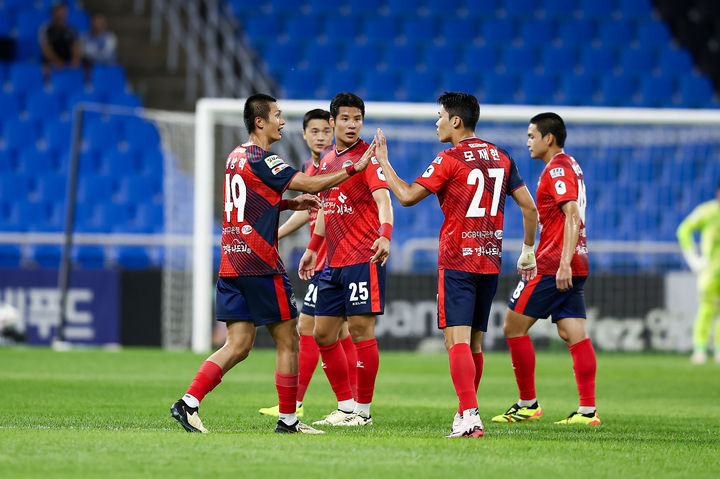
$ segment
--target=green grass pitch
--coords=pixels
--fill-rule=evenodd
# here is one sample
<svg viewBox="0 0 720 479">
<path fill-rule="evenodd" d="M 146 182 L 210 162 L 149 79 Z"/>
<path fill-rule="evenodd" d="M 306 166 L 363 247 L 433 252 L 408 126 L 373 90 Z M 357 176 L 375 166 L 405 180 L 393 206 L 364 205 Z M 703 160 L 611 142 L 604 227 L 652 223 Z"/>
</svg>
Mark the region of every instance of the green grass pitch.
<svg viewBox="0 0 720 479">
<path fill-rule="evenodd" d="M 484 374 L 479 393 L 480 412 L 486 427 L 486 436 L 478 439 L 445 439 L 457 403 L 448 372 L 447 355 L 381 351 L 381 364 L 372 411 L 375 425 L 362 429 L 331 429 L 323 436 L 277 435 L 272 432 L 274 420 L 258 415 L 257 408 L 276 404 L 276 395 L 272 379 L 274 351 L 259 350 L 229 373 L 201 405 L 201 417 L 212 434 L 187 434 L 169 415 L 169 405 L 182 395 L 204 357 L 185 352 L 138 349 L 109 352 L 94 350 L 63 352 L 29 348 L 0 348 L 0 476 L 4 478 L 27 477 L 161 477 L 165 478 L 234 477 L 358 477 L 374 479 L 388 477 L 553 477 L 719 477 L 720 471 L 720 365 L 691 366 L 686 356 L 651 354 L 599 354 L 597 388 L 599 412 L 604 424 L 598 427 L 566 427 L 551 424 L 576 408 L 577 395 L 568 352 L 538 353 L 536 382 L 544 417 L 534 424 L 492 424 L 490 418 L 504 410 L 518 397 L 507 353 L 487 352 Z M 331 412 L 335 404 L 325 376 L 319 368 L 305 398 L 306 423 Z"/>
</svg>

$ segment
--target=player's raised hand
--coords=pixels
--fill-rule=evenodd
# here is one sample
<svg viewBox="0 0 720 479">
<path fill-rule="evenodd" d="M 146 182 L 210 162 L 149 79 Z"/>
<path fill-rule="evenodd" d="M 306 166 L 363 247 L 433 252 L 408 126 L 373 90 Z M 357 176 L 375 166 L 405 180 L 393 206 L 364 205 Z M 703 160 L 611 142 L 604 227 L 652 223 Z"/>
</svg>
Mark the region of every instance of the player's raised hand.
<svg viewBox="0 0 720 479">
<path fill-rule="evenodd" d="M 382 267 L 385 265 L 388 259 L 390 251 L 390 240 L 383 236 L 380 236 L 374 243 L 371 248 L 371 250 L 376 251 L 370 260 L 373 263 L 380 263 Z"/>
<path fill-rule="evenodd" d="M 306 250 L 301 259 L 299 265 L 298 274 L 300 278 L 307 281 L 311 279 L 314 273 L 315 268 L 317 259 L 317 252 L 307 249 Z"/>
<path fill-rule="evenodd" d="M 533 246 L 530 246 L 523 244 L 522 252 L 517 262 L 517 271 L 521 276 L 522 281 L 526 282 L 531 280 L 537 275 L 537 268 L 535 255 Z"/>
<path fill-rule="evenodd" d="M 379 127 L 374 138 L 376 158 L 381 165 L 385 165 L 389 164 L 389 159 L 387 147 L 386 138 L 382 130 Z"/>
<path fill-rule="evenodd" d="M 320 199 L 315 195 L 304 193 L 292 199 L 288 199 L 287 202 L 288 209 L 293 210 L 306 210 L 311 208 L 315 208 L 319 209 L 322 205 Z"/>
<path fill-rule="evenodd" d="M 376 143 L 374 139 L 368 149 L 364 152 L 362 156 L 354 165 L 355 171 L 358 172 L 362 172 L 368 165 L 372 156 L 374 155 L 375 151 Z"/>
<path fill-rule="evenodd" d="M 559 291 L 564 292 L 569 290 L 573 287 L 572 278 L 572 271 L 570 265 L 565 264 L 561 263 L 556 274 L 556 286 Z"/>
</svg>

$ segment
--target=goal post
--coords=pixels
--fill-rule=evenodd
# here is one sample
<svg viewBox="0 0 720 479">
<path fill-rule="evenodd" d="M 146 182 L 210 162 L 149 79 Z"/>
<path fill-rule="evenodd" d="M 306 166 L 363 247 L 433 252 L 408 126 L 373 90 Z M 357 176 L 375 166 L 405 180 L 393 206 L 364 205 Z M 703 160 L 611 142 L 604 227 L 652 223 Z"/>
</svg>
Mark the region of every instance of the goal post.
<svg viewBox="0 0 720 479">
<path fill-rule="evenodd" d="M 196 107 L 194 184 L 192 308 L 192 351 L 207 352 L 211 348 L 213 252 L 215 237 L 213 232 L 215 199 L 214 182 L 217 171 L 215 128 L 224 116 L 242 117 L 245 99 L 203 98 L 198 101 Z M 503 146 L 503 142 L 491 134 L 485 136 L 483 124 L 494 123 L 500 126 L 498 132 L 502 133 L 503 124 L 516 124 L 512 136 L 524 143 L 522 136 L 518 139 L 518 125 L 526 126 L 530 118 L 539 112 L 552 111 L 562 116 L 568 126 L 583 125 L 614 128 L 606 136 L 620 134 L 628 127 L 673 127 L 700 128 L 699 137 L 711 136 L 720 148 L 720 136 L 706 130 L 720 126 L 720 111 L 712 110 L 627 108 L 501 105 L 480 105 L 479 135 Z M 383 127 L 383 122 L 395 123 L 399 121 L 424 122 L 423 133 L 436 143 L 434 150 L 428 152 L 423 160 L 431 161 L 433 153 L 447 147 L 440 144 L 432 136 L 431 126 L 438 117 L 438 104 L 432 103 L 365 102 L 366 114 L 364 136 L 370 137 L 373 132 L 366 125 L 371 124 Z M 613 251 L 624 252 L 648 251 L 652 253 L 675 253 L 679 251 L 675 242 L 669 242 L 643 241 L 591 241 L 591 252 Z M 279 100 L 278 104 L 286 119 L 299 119 L 309 110 L 315 108 L 327 108 L 328 102 L 320 100 Z M 414 241 L 422 248 L 432 248 L 436 230 Z M 602 146 L 603 137 L 590 138 L 593 147 Z M 504 242 L 504 247 L 516 246 L 511 237 Z M 407 259 L 407 249 L 403 257 Z"/>
</svg>

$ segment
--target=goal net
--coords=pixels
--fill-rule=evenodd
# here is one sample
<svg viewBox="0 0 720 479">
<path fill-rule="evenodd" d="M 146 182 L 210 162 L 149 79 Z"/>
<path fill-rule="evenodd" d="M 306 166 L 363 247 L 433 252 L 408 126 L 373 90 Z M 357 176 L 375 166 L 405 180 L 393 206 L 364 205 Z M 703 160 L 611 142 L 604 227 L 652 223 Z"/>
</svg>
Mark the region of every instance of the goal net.
<svg viewBox="0 0 720 479">
<path fill-rule="evenodd" d="M 569 130 L 565 151 L 576 158 L 585 172 L 588 202 L 586 221 L 592 278 L 586 285 L 589 327 L 598 348 L 609 350 L 687 350 L 690 346 L 690 330 L 695 309 L 695 280 L 684 264 L 675 237 L 675 228 L 697 203 L 712 199 L 720 174 L 720 111 L 681 110 L 482 105 L 477 135 L 508 150 L 533 195 L 543 164 L 530 158 L 525 145 L 528 119 L 541 111 L 555 111 L 564 118 Z M 167 156 L 165 184 L 168 240 L 164 273 L 163 314 L 164 344 L 168 347 L 190 347 L 203 353 L 211 348 L 214 282 L 219 260 L 219 227 L 222 193 L 219 183 L 225 158 L 232 148 L 247 138 L 242 122 L 243 99 L 201 99 L 197 105 L 194 126 L 156 119 L 172 154 Z M 420 348 L 437 346 L 440 333 L 435 326 L 435 306 L 438 236 L 443 217 L 436 199 L 430 197 L 412 208 L 402 208 L 395 200 L 395 225 L 388 280 L 386 314 L 378 321 L 377 335 L 387 347 Z M 367 102 L 362 137 L 369 140 L 378 126 L 386 132 L 392 165 L 408 183 L 421 174 L 437 153 L 450 145 L 438 143 L 434 124 L 439 110 L 437 104 L 381 103 Z M 513 266 L 522 241 L 522 223 L 519 208 L 508 198 L 505 214 L 503 270 L 484 347 L 504 348 L 501 325 L 506 303 L 518 281 Z M 297 168 L 309 156 L 301 137 L 301 115 L 313 108 L 328 108 L 328 101 L 279 100 L 286 122 L 283 139 L 272 148 Z M 291 278 L 308 237 L 305 228 L 280 243 L 281 253 Z M 532 329 L 539 346 L 553 346 L 556 335 L 550 322 L 545 320 Z M 294 277 L 299 300 L 306 287 Z"/>
</svg>

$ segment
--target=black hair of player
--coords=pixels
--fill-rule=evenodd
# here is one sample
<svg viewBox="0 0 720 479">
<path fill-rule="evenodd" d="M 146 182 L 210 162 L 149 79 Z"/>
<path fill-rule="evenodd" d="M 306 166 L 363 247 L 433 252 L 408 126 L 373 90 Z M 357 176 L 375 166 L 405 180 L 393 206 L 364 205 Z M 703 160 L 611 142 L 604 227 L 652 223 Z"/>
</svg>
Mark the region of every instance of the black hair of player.
<svg viewBox="0 0 720 479">
<path fill-rule="evenodd" d="M 365 108 L 364 101 L 358 96 L 349 92 L 340 92 L 333 97 L 330 104 L 330 116 L 333 118 L 337 118 L 340 107 L 354 107 L 359 109 L 364 120 Z"/>
<path fill-rule="evenodd" d="M 330 112 L 322 109 L 314 109 L 307 112 L 306 113 L 303 118 L 303 131 L 307 128 L 308 123 L 312 120 L 317 119 L 324 120 L 329 122 L 330 116 Z"/>
<path fill-rule="evenodd" d="M 558 114 L 551 112 L 546 112 L 535 115 L 530 121 L 531 124 L 535 124 L 542 137 L 546 136 L 548 133 L 552 133 L 555 138 L 558 147 L 563 148 L 567 135 L 566 127 L 562 118 Z"/>
<path fill-rule="evenodd" d="M 249 134 L 252 134 L 256 129 L 254 120 L 257 116 L 265 120 L 269 120 L 270 104 L 278 101 L 270 95 L 258 93 L 248 97 L 245 103 L 243 113 L 244 123 Z"/>
<path fill-rule="evenodd" d="M 438 98 L 437 102 L 442 105 L 447 112 L 450 118 L 457 116 L 462 120 L 465 128 L 474 131 L 479 119 L 479 112 L 480 110 L 478 101 L 475 96 L 467 93 L 457 92 L 446 92 Z"/>
</svg>

